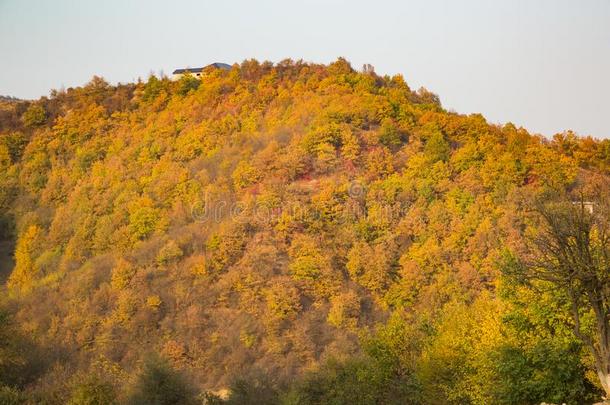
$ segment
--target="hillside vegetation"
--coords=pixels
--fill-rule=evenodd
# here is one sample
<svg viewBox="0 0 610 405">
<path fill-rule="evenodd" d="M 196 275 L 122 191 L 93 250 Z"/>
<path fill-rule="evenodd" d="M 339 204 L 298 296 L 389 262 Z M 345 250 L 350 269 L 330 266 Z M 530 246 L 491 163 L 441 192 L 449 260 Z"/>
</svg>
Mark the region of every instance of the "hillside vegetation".
<svg viewBox="0 0 610 405">
<path fill-rule="evenodd" d="M 411 90 L 401 75 L 380 77 L 368 66 L 360 73 L 342 58 L 327 66 L 286 60 L 277 64 L 247 60 L 228 71 L 210 68 L 200 80 L 187 76 L 176 82 L 152 76 L 145 82 L 112 86 L 97 76 L 84 86 L 56 92 L 39 100 L 0 103 L 0 279 L 4 281 L 0 335 L 0 397 L 11 403 L 86 404 L 99 403 L 220 403 L 212 391 L 231 388 L 229 403 L 518 404 L 549 402 L 585 403 L 601 396 L 590 355 L 572 334 L 562 296 L 546 290 L 534 291 L 504 274 L 523 248 L 525 231 L 533 226 L 525 214 L 528 201 L 551 190 L 588 192 L 605 188 L 610 169 L 610 140 L 600 141 L 566 132 L 548 140 L 511 125 L 491 125 L 480 114 L 464 115 L 445 111 L 435 93 Z"/>
</svg>

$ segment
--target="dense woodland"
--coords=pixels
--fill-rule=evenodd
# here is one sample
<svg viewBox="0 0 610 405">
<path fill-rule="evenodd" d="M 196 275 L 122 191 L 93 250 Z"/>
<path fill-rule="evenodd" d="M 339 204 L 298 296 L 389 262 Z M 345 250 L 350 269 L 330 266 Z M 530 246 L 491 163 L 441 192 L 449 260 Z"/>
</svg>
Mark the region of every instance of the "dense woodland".
<svg viewBox="0 0 610 405">
<path fill-rule="evenodd" d="M 210 69 L 199 79 L 187 76 L 177 81 L 152 76 L 142 82 L 112 86 L 98 76 L 82 87 L 56 91 L 36 101 L 0 100 L 0 278 L 0 404 L 483 404 L 594 403 L 603 393 L 590 349 L 575 333 L 567 294 L 547 280 L 531 280 L 516 271 L 531 259 L 527 236 L 541 232 L 542 225 L 530 208 L 535 201 L 557 195 L 589 201 L 608 191 L 610 143 L 565 132 L 549 140 L 512 125 L 489 124 L 480 114 L 462 115 L 444 110 L 437 96 L 424 89 L 412 91 L 401 75 L 379 77 L 369 65 L 359 72 L 342 58 L 327 66 L 287 60 L 276 64 L 247 60 L 229 70 Z M 577 307 L 585 329 L 594 327 L 591 312 Z"/>
</svg>

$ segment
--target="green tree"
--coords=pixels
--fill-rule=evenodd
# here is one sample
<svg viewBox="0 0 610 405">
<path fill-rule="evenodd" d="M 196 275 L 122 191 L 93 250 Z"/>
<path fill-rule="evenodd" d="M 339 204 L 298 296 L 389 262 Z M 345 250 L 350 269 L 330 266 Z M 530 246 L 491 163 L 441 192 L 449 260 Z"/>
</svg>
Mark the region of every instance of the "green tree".
<svg viewBox="0 0 610 405">
<path fill-rule="evenodd" d="M 199 86 L 201 82 L 199 79 L 193 76 L 189 73 L 182 75 L 178 82 L 178 94 L 184 96 L 192 90 L 196 90 Z"/>
<path fill-rule="evenodd" d="M 140 204 L 133 204 L 130 211 L 129 218 L 129 229 L 134 240 L 140 240 L 148 238 L 158 227 L 161 221 L 161 217 L 160 210 L 152 206 L 152 201 L 147 198 L 143 198 Z"/>
<path fill-rule="evenodd" d="M 278 393 L 273 387 L 268 377 L 269 376 L 264 377 L 259 375 L 255 375 L 247 378 L 239 378 L 234 380 L 230 386 L 230 396 L 224 403 L 228 405 L 256 405 L 260 404 L 273 405 L 280 403 Z"/>
<path fill-rule="evenodd" d="M 31 128 L 35 127 L 40 126 L 45 123 L 47 118 L 47 114 L 43 106 L 38 104 L 32 104 L 25 112 L 22 118 L 25 126 Z"/>
<path fill-rule="evenodd" d="M 381 143 L 389 148 L 394 148 L 401 145 L 403 141 L 402 135 L 396 126 L 391 119 L 387 118 L 382 121 L 379 131 L 379 140 Z"/>
<path fill-rule="evenodd" d="M 151 356 L 145 362 L 143 368 L 138 377 L 132 393 L 128 400 L 128 404 L 133 405 L 187 405 L 196 403 L 196 394 L 194 389 L 187 381 L 186 377 L 174 369 L 164 360 L 155 356 Z"/>
<path fill-rule="evenodd" d="M 0 405 L 22 405 L 26 403 L 24 395 L 16 389 L 8 386 L 0 385 Z"/>
<path fill-rule="evenodd" d="M 589 184 L 594 191 L 588 192 L 585 184 L 584 188 L 577 189 L 571 194 L 555 190 L 544 194 L 532 202 L 532 215 L 527 219 L 530 225 L 526 232 L 527 245 L 520 254 L 519 261 L 515 260 L 505 268 L 509 274 L 532 288 L 551 288 L 568 299 L 565 314 L 571 318 L 570 324 L 576 337 L 588 347 L 593 357 L 597 374 L 606 396 L 610 396 L 610 197 L 610 185 L 607 179 L 602 178 L 599 183 Z"/>
<path fill-rule="evenodd" d="M 70 399 L 67 404 L 70 405 L 111 405 L 116 404 L 116 396 L 113 388 L 109 383 L 105 382 L 94 376 L 90 376 L 83 381 L 79 383 L 73 388 Z"/>
<path fill-rule="evenodd" d="M 144 87 L 144 90 L 141 98 L 145 101 L 151 101 L 155 99 L 162 91 L 164 87 L 162 82 L 155 76 L 151 75 L 148 80 Z"/>
<path fill-rule="evenodd" d="M 389 322 L 387 326 L 380 328 L 376 335 L 364 340 L 365 356 L 342 361 L 332 359 L 323 364 L 319 369 L 309 373 L 294 385 L 283 398 L 283 403 L 288 405 L 343 404 L 371 405 L 376 404 L 417 404 L 428 403 L 421 396 L 421 389 L 415 374 L 415 360 L 418 352 L 419 334 L 401 318 L 395 315 Z"/>
<path fill-rule="evenodd" d="M 506 303 L 506 308 L 502 315 L 503 333 L 504 337 L 496 349 L 490 351 L 490 358 L 496 370 L 498 384 L 494 385 L 495 402 L 502 404 L 540 403 L 540 402 L 563 403 L 593 403 L 600 393 L 588 378 L 586 349 L 573 334 L 565 319 L 567 299 L 553 292 L 541 290 L 534 291 L 506 279 L 502 279 L 498 291 L 502 300 Z"/>
<path fill-rule="evenodd" d="M 434 130 L 427 140 L 424 151 L 426 156 L 431 162 L 444 161 L 448 160 L 451 149 L 449 144 L 443 135 L 440 131 Z"/>
</svg>

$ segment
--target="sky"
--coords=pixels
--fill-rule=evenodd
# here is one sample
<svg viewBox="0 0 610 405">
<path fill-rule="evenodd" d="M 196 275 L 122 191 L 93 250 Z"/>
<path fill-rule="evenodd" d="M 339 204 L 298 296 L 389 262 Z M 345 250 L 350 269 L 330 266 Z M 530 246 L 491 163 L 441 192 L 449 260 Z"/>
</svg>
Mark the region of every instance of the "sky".
<svg viewBox="0 0 610 405">
<path fill-rule="evenodd" d="M 422 86 L 439 95 L 444 108 L 461 113 L 481 113 L 492 123 L 510 122 L 546 136 L 571 129 L 581 135 L 610 139 L 610 0 L 405 0 L 401 1 L 285 0 L 180 1 L 176 0 L 0 0 L 0 94 L 30 99 L 49 94 L 49 90 L 82 85 L 98 74 L 112 83 L 145 79 L 151 72 L 168 74 L 178 67 L 195 67 L 214 62 L 234 63 L 251 58 L 276 62 L 286 58 L 327 64 L 340 56 L 347 58 L 358 70 L 365 62 L 373 65 L 378 74 L 402 74 L 413 90 Z"/>
</svg>

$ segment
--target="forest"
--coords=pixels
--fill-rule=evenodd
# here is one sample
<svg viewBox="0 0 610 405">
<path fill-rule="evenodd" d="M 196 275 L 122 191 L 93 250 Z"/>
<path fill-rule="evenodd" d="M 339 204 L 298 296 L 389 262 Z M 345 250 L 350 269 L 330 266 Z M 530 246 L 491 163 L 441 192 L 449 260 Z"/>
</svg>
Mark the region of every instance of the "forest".
<svg viewBox="0 0 610 405">
<path fill-rule="evenodd" d="M 358 70 L 342 57 L 327 65 L 288 60 L 275 63 L 246 60 L 227 70 L 210 68 L 198 79 L 187 74 L 177 81 L 154 75 L 134 83 L 111 85 L 99 76 L 81 87 L 50 91 L 50 96 L 31 101 L 1 98 L 0 116 L 0 404 L 149 404 L 403 404 L 516 405 L 548 403 L 593 404 L 610 394 L 610 141 L 565 132 L 548 139 L 511 124 L 491 124 L 480 114 L 464 115 L 444 109 L 437 95 L 425 89 L 412 90 L 401 75 L 379 76 L 369 64 Z"/>
</svg>

